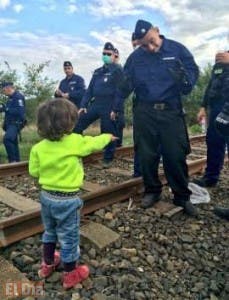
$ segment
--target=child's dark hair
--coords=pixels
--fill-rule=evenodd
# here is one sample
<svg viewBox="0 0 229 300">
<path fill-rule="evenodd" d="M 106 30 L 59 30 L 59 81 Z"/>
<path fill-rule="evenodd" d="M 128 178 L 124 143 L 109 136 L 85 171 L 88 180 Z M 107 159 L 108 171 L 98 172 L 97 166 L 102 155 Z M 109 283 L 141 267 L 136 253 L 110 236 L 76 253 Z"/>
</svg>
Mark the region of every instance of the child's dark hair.
<svg viewBox="0 0 229 300">
<path fill-rule="evenodd" d="M 78 120 L 77 107 L 76 109 L 75 105 L 68 100 L 63 98 L 56 98 L 47 101 L 41 104 L 38 109 L 37 116 L 37 126 L 39 135 L 42 137 L 52 141 L 57 141 L 61 139 L 65 134 L 70 134 Z"/>
</svg>

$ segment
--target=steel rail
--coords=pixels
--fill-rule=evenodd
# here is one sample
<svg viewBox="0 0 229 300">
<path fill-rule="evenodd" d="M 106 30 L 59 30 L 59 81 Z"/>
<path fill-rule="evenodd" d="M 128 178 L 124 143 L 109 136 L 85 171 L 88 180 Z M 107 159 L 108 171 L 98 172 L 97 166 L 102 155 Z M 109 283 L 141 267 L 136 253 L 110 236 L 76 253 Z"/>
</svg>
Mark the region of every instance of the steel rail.
<svg viewBox="0 0 229 300">
<path fill-rule="evenodd" d="M 116 184 L 112 186 L 101 188 L 101 190 L 95 192 L 91 192 L 87 194 L 82 196 L 82 198 L 84 201 L 84 206 L 82 211 L 82 215 L 88 214 L 112 204 L 132 198 L 137 197 L 142 194 L 143 190 L 143 185 L 142 178 L 134 178 L 136 179 L 131 179 L 120 184 Z M 10 217 L 0 222 L 0 248 L 5 247 L 11 244 L 20 240 L 36 234 L 42 232 L 43 230 L 40 213 L 40 209 L 35 209 L 22 214 L 18 216 Z M 203 158 L 188 162 L 189 174 L 192 175 L 198 172 L 201 172 L 204 167 L 206 163 L 206 158 Z M 166 184 L 166 179 L 163 173 L 161 173 L 160 178 L 163 184 Z"/>
<path fill-rule="evenodd" d="M 22 162 L 14 163 L 0 164 L 0 178 L 8 176 L 13 176 L 17 175 L 28 174 L 28 161 L 24 161 Z M 103 153 L 104 152 L 101 151 L 94 153 L 84 158 L 83 159 L 84 164 L 87 165 L 102 159 L 103 157 Z M 126 147 L 117 148 L 115 152 L 115 157 L 118 158 L 125 155 L 128 156 L 132 155 L 134 150 L 132 146 L 124 146 Z M 190 137 L 191 144 L 199 142 L 203 142 L 205 138 L 205 135 L 196 135 L 198 136 L 194 136 Z"/>
</svg>

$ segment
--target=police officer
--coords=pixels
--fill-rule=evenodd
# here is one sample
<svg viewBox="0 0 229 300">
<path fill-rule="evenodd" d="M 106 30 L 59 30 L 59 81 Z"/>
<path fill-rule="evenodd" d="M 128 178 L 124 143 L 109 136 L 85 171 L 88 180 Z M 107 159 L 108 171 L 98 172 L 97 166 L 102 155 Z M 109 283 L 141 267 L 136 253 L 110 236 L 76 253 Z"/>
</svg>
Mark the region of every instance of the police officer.
<svg viewBox="0 0 229 300">
<path fill-rule="evenodd" d="M 142 174 L 139 157 L 137 148 L 137 144 L 135 142 L 135 137 L 134 122 L 133 125 L 133 130 L 134 148 L 134 171 L 133 176 L 134 178 L 141 177 L 142 175 Z M 135 34 L 133 31 L 131 38 L 132 46 L 134 50 L 138 48 L 140 46 L 138 41 L 135 36 Z M 134 115 L 135 102 L 137 102 L 133 100 L 133 113 Z M 160 161 L 160 150 L 159 148 L 158 159 L 158 164 Z M 135 97 L 134 95 L 133 97 Z"/>
<path fill-rule="evenodd" d="M 229 98 L 227 98 L 226 102 L 223 108 L 221 113 L 216 117 L 215 126 L 216 124 L 216 129 L 225 139 L 228 145 L 229 145 Z M 214 213 L 218 216 L 227 220 L 229 220 L 229 208 L 217 207 L 214 208 Z M 229 52 L 228 54 L 228 65 L 229 63 Z M 217 61 L 217 57 L 216 55 L 216 59 Z M 228 155 L 229 157 L 229 153 L 228 151 Z"/>
<path fill-rule="evenodd" d="M 116 125 L 117 135 L 118 139 L 116 143 L 116 147 L 122 147 L 123 139 L 123 130 L 125 127 L 125 123 L 124 106 L 124 102 L 122 102 L 120 106 L 120 110 L 119 111 L 116 115 Z M 114 51 L 115 58 L 114 59 L 114 63 L 118 64 L 121 68 L 121 65 L 119 63 L 119 52 L 117 48 L 115 48 Z"/>
<path fill-rule="evenodd" d="M 139 45 L 138 40 L 137 40 L 134 32 L 133 32 L 131 37 L 131 41 L 133 49 L 136 49 Z"/>
<path fill-rule="evenodd" d="M 1 86 L 3 92 L 8 98 L 6 105 L 2 104 L 0 110 L 5 112 L 5 117 L 3 125 L 3 129 L 5 133 L 3 140 L 4 145 L 7 153 L 9 163 L 15 162 L 19 162 L 20 158 L 18 140 L 18 136 L 21 130 L 25 124 L 25 100 L 23 95 L 18 91 L 15 88 L 11 82 L 3 82 Z"/>
<path fill-rule="evenodd" d="M 159 33 L 159 29 L 148 22 L 143 20 L 138 20 L 134 31 L 135 37 L 140 45 L 128 58 L 124 68 L 125 81 L 120 80 L 121 92 L 127 94 L 134 90 L 136 95 L 134 113 L 135 135 L 142 170 L 145 189 L 145 194 L 142 200 L 142 207 L 147 208 L 153 206 L 160 198 L 162 186 L 158 176 L 158 150 L 160 145 L 165 174 L 174 195 L 173 201 L 175 205 L 183 206 L 184 212 L 192 216 L 197 216 L 197 211 L 190 201 L 190 196 L 191 192 L 188 188 L 188 170 L 186 162 L 186 155 L 190 152 L 190 148 L 184 119 L 182 114 L 181 95 L 190 93 L 198 77 L 199 71 L 191 53 L 181 44 L 175 41 L 167 39 Z"/>
<path fill-rule="evenodd" d="M 207 151 L 207 164 L 204 176 L 199 179 L 195 179 L 194 182 L 204 187 L 212 187 L 216 185 L 219 179 L 220 173 L 223 166 L 226 146 L 229 148 L 229 144 L 226 140 L 225 136 L 220 135 L 217 131 L 215 127 L 215 120 L 217 116 L 221 111 L 227 100 L 229 96 L 229 63 L 223 63 L 219 61 L 221 56 L 218 53 L 216 57 L 216 62 L 214 66 L 212 71 L 211 78 L 207 87 L 202 103 L 201 108 L 198 114 L 198 121 L 200 122 L 202 118 L 205 118 L 207 109 L 209 108 L 209 119 L 206 137 Z"/>
<path fill-rule="evenodd" d="M 58 88 L 55 92 L 55 97 L 62 97 L 71 101 L 72 102 L 79 108 L 80 104 L 80 103 L 85 92 L 85 84 L 84 80 L 81 76 L 77 75 L 74 73 L 72 63 L 69 61 L 65 61 L 63 65 L 64 71 L 66 75 L 66 76 L 60 83 Z"/>
<path fill-rule="evenodd" d="M 134 150 L 134 169 L 133 176 L 134 178 L 141 177 L 142 175 L 140 164 L 139 157 L 137 150 L 137 146 L 135 142 L 135 132 L 134 127 L 135 129 L 134 123 L 133 121 L 133 132 Z M 131 36 L 131 41 L 133 49 L 134 50 L 139 46 L 138 41 L 135 36 L 135 35 L 134 31 Z M 135 99 L 134 101 L 135 95 L 133 95 L 133 113 L 134 115 Z"/>
<path fill-rule="evenodd" d="M 80 106 L 79 113 L 80 117 L 77 125 L 74 131 L 78 133 L 82 133 L 91 123 L 100 118 L 100 125 L 102 133 L 110 133 L 114 135 L 117 135 L 115 122 L 116 114 L 119 110 L 119 105 L 120 101 L 117 97 L 116 71 L 122 68 L 114 63 L 115 54 L 114 53 L 114 46 L 109 42 L 105 43 L 102 55 L 102 58 L 104 65 L 94 71 L 93 75 L 87 90 L 83 98 Z M 115 148 L 116 147 L 115 142 L 111 142 L 108 146 L 105 147 L 103 162 L 104 169 L 105 168 L 109 167 L 114 156 Z"/>
</svg>

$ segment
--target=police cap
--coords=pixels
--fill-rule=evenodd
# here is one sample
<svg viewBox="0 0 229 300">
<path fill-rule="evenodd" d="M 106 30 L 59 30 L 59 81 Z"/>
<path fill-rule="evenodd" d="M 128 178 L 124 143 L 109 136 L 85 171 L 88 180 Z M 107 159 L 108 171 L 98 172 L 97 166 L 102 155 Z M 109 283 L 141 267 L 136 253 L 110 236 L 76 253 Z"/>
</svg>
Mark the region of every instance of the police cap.
<svg viewBox="0 0 229 300">
<path fill-rule="evenodd" d="M 131 40 L 132 42 L 136 40 L 135 32 L 133 32 L 131 38 Z"/>
<path fill-rule="evenodd" d="M 69 61 L 65 61 L 63 65 L 65 67 L 72 67 L 72 63 Z"/>
<path fill-rule="evenodd" d="M 114 51 L 115 49 L 112 43 L 108 42 L 106 42 L 104 46 L 104 50 L 109 50 Z"/>
<path fill-rule="evenodd" d="M 135 39 L 141 39 L 146 35 L 150 28 L 151 29 L 153 27 L 151 23 L 147 21 L 143 20 L 138 20 L 136 24 L 134 33 L 135 37 Z"/>
<path fill-rule="evenodd" d="M 2 82 L 1 84 L 1 88 L 4 88 L 9 86 L 13 86 L 13 83 L 11 82 Z"/>
</svg>

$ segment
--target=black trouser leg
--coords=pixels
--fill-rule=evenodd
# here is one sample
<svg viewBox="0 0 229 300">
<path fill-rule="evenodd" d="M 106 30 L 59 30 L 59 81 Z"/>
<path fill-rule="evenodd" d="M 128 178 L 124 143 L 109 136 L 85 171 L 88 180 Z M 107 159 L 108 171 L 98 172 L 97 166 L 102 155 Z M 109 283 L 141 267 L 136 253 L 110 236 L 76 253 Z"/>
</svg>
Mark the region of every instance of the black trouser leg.
<svg viewBox="0 0 229 300">
<path fill-rule="evenodd" d="M 135 126 L 135 136 L 142 173 L 145 189 L 145 193 L 161 193 L 162 185 L 159 179 L 158 172 L 159 160 L 160 162 L 159 145 L 160 143 L 158 133 L 155 127 L 149 111 L 143 107 L 139 106 L 135 108 L 134 122 Z"/>
<path fill-rule="evenodd" d="M 137 143 L 138 147 L 139 147 L 140 161 L 142 165 L 143 178 L 146 191 L 159 192 L 161 189 L 161 185 L 158 176 L 158 167 L 160 155 L 158 150 L 161 148 L 165 173 L 168 182 L 173 191 L 175 200 L 177 203 L 189 200 L 191 192 L 188 188 L 188 173 L 186 161 L 186 156 L 189 150 L 189 146 L 185 130 L 184 121 L 181 115 L 178 111 L 166 110 L 160 111 L 152 109 L 152 105 L 138 105 L 135 109 L 135 124 Z"/>
<path fill-rule="evenodd" d="M 164 171 L 169 184 L 172 190 L 174 195 L 174 199 L 177 203 L 189 200 L 191 192 L 188 188 L 188 169 L 186 161 L 186 156 L 189 151 L 189 142 L 186 135 L 185 130 L 185 126 L 183 118 L 180 112 L 173 111 L 161 111 L 160 114 L 161 125 L 159 130 L 162 149 Z"/>
</svg>

